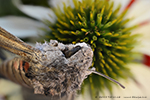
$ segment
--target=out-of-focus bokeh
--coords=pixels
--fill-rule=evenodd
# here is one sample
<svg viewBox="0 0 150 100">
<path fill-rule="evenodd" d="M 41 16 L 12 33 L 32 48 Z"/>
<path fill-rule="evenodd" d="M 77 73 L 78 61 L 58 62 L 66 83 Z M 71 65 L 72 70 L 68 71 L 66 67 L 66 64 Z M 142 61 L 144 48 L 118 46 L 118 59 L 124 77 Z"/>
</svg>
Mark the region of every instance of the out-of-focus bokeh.
<svg viewBox="0 0 150 100">
<path fill-rule="evenodd" d="M 49 17 L 49 13 L 50 14 L 55 18 L 56 17 L 50 9 L 50 8 L 55 7 L 57 6 L 55 5 L 63 6 L 62 1 L 67 2 L 72 0 L 0 0 L 0 26 L 2 27 L 11 33 L 25 41 L 30 44 L 34 45 L 34 43 L 40 39 L 40 35 L 45 34 L 39 29 L 42 27 L 47 27 L 41 22 L 45 19 L 54 20 Z M 126 89 L 122 89 L 114 84 L 113 87 L 113 91 L 114 97 L 115 95 L 114 100 L 119 100 L 117 97 L 121 96 L 120 97 L 120 100 L 146 100 L 150 100 L 150 85 L 149 87 L 150 81 L 149 77 L 150 73 L 150 68 L 142 63 L 143 57 L 144 56 L 138 56 L 138 59 L 140 63 L 141 64 L 137 63 L 138 64 L 132 63 L 127 65 L 131 70 L 136 80 L 136 81 L 130 79 L 124 80 L 119 80 L 122 84 L 126 86 Z M 27 89 L 20 86 L 8 80 L 1 78 L 0 79 L 0 100 L 25 100 L 23 99 L 30 100 L 45 100 L 49 99 L 47 97 L 39 96 L 34 95 L 32 90 Z M 130 18 L 133 19 L 132 21 L 127 24 L 129 26 L 145 22 L 145 21 L 149 22 L 150 20 L 150 1 L 148 0 L 134 0 L 136 1 L 129 10 L 127 14 L 126 18 Z M 138 33 L 141 34 L 141 35 L 138 41 L 139 44 L 134 50 L 143 54 L 150 55 L 150 23 L 146 23 L 148 24 L 143 25 L 137 29 L 132 31 L 132 34 Z M 133 0 L 111 0 L 109 1 L 114 1 L 114 6 L 121 4 L 121 8 L 120 12 L 127 6 L 130 1 L 135 1 Z M 108 90 L 104 90 L 104 93 L 98 94 L 100 95 L 94 96 L 102 100 L 111 100 L 110 95 Z M 88 95 L 89 91 L 87 86 L 86 90 L 88 91 L 83 95 L 77 95 L 76 99 L 79 100 L 90 100 L 90 95 Z M 4 52 L 0 51 L 0 55 L 5 59 L 6 57 L 11 59 L 14 55 L 3 50 Z M 0 60 L 0 63 L 2 63 L 2 60 Z M 132 96 L 136 97 L 138 98 L 133 98 Z M 39 99 L 35 99 L 36 96 Z M 142 98 L 137 99 L 139 98 L 138 97 L 144 97 Z M 33 95 L 28 95 L 31 94 Z"/>
</svg>

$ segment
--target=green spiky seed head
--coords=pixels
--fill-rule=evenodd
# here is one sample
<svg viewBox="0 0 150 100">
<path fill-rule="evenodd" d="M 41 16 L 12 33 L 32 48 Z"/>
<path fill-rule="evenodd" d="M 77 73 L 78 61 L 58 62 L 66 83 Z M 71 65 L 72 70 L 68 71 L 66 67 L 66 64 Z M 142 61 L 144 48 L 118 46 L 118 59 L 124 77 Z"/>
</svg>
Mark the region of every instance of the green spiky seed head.
<svg viewBox="0 0 150 100">
<path fill-rule="evenodd" d="M 131 36 L 130 30 L 134 28 L 135 28 L 135 26 L 131 27 L 126 27 L 125 24 L 130 20 L 128 19 L 124 19 L 124 17 L 127 11 L 125 11 L 121 14 L 117 16 L 119 9 L 120 11 L 120 6 L 114 10 L 113 9 L 113 2 L 111 3 L 107 0 L 82 0 L 82 3 L 77 0 L 73 0 L 74 8 L 70 6 L 67 7 L 64 2 L 63 12 L 59 7 L 53 9 L 53 10 L 57 17 L 57 19 L 56 23 L 52 24 L 52 23 L 48 21 L 48 27 L 50 27 L 51 31 L 46 33 L 45 37 L 48 41 L 51 39 L 55 39 L 61 42 L 66 43 L 70 43 L 85 42 L 91 45 L 92 49 L 94 52 L 93 62 L 92 66 L 94 66 L 98 72 L 101 72 L 115 79 L 131 77 L 131 75 L 130 71 L 125 65 L 131 61 L 131 56 L 133 52 L 131 51 L 135 42 L 134 38 L 136 37 L 132 35 Z M 84 82 L 83 87 L 87 84 L 89 85 L 93 96 L 100 90 L 101 90 L 105 87 L 106 87 L 110 90 L 112 89 L 111 84 L 111 82 L 104 78 L 97 75 L 91 74 Z"/>
</svg>

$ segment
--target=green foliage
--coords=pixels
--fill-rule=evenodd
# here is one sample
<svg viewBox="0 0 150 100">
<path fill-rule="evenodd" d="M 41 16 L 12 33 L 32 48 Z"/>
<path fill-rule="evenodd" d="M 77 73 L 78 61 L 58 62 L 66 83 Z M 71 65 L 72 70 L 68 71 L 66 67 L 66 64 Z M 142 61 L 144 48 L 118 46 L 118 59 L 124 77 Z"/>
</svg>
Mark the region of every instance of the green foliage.
<svg viewBox="0 0 150 100">
<path fill-rule="evenodd" d="M 118 15 L 121 6 L 119 6 L 115 10 L 111 10 L 113 9 L 113 2 L 111 3 L 107 0 L 82 0 L 82 3 L 77 0 L 73 0 L 74 5 L 75 7 L 73 8 L 70 6 L 67 7 L 64 2 L 64 6 L 63 8 L 64 12 L 58 7 L 53 9 L 53 10 L 57 17 L 57 19 L 56 23 L 52 24 L 50 21 L 46 22 L 48 26 L 53 31 L 47 32 L 46 33 L 45 37 L 48 41 L 51 39 L 55 39 L 61 42 L 66 43 L 70 43 L 85 42 L 91 45 L 92 48 L 94 52 L 93 62 L 92 66 L 94 66 L 95 67 L 97 71 L 104 73 L 106 75 L 118 80 L 119 78 L 123 78 L 132 77 L 132 75 L 129 70 L 126 66 L 126 64 L 132 61 L 132 57 L 130 56 L 134 53 L 131 51 L 134 46 L 135 42 L 135 36 L 131 34 L 130 30 L 135 28 L 137 26 L 129 27 L 125 27 L 125 24 L 129 22 L 131 20 L 127 19 L 123 19 L 127 11 L 122 12 L 122 14 Z M 88 84 L 91 90 L 91 95 L 94 96 L 101 90 L 105 87 L 107 87 L 110 91 L 110 93 L 112 89 L 111 82 L 104 78 L 97 75 L 91 74 L 84 82 L 83 87 L 83 89 L 86 84 Z"/>
<path fill-rule="evenodd" d="M 14 4 L 13 0 L 0 0 L 0 17 L 11 15 L 20 16 L 27 17 L 35 20 L 36 19 L 29 16 L 24 13 Z"/>
<path fill-rule="evenodd" d="M 38 20 L 34 18 L 29 15 L 28 15 L 20 10 L 16 3 L 14 2 L 17 2 L 19 4 L 21 1 L 25 4 L 30 4 L 38 6 L 50 7 L 48 1 L 49 0 L 22 0 L 18 1 L 12 0 L 0 0 L 0 17 L 7 16 L 11 15 L 24 17 L 29 18 L 35 20 L 37 20 L 38 22 Z"/>
<path fill-rule="evenodd" d="M 49 2 L 48 4 L 49 0 L 21 0 L 23 4 L 32 5 L 39 6 L 50 7 Z"/>
</svg>

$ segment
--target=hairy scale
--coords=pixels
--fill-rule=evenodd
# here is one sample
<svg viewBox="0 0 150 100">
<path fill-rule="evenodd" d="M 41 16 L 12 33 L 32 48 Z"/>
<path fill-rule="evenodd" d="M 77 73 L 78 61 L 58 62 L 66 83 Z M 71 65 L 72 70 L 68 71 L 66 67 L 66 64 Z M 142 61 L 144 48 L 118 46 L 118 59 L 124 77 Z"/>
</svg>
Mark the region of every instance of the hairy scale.
<svg viewBox="0 0 150 100">
<path fill-rule="evenodd" d="M 88 68 L 91 66 L 92 62 L 93 53 L 91 48 L 84 43 L 80 43 L 75 45 L 69 44 L 71 45 L 65 45 L 61 43 L 59 43 L 55 40 L 51 40 L 50 43 L 45 43 L 43 44 L 37 43 L 35 47 L 41 51 L 42 58 L 41 56 L 42 62 L 39 64 L 44 66 L 40 67 L 39 68 L 37 64 L 37 68 L 35 64 L 31 65 L 36 67 L 31 67 L 31 68 L 27 74 L 30 73 L 28 77 L 31 78 L 31 82 L 35 90 L 35 93 L 44 94 L 56 95 L 60 95 L 63 93 L 67 93 L 72 92 L 80 88 L 81 85 L 83 81 L 89 73 L 87 73 Z M 63 53 L 68 51 L 70 50 L 71 51 L 73 55 L 69 55 L 71 56 L 68 58 L 65 57 L 68 56 L 67 53 Z M 77 48 L 76 52 L 72 51 L 76 48 Z"/>
</svg>

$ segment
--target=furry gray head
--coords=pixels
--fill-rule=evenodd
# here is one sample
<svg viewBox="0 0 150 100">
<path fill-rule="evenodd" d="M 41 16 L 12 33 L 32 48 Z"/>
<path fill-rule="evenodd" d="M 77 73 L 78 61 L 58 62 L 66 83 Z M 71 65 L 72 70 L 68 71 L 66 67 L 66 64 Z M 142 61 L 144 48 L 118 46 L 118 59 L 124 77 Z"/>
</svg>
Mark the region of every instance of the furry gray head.
<svg viewBox="0 0 150 100">
<path fill-rule="evenodd" d="M 51 40 L 49 43 L 45 42 L 44 44 L 38 43 L 36 44 L 36 48 L 40 50 L 41 52 L 41 60 L 39 65 L 39 63 L 32 65 L 32 62 L 31 65 L 35 67 L 31 67 L 31 68 L 27 74 L 27 75 L 31 80 L 31 82 L 34 88 L 35 93 L 48 95 L 49 94 L 53 96 L 56 95 L 66 94 L 70 92 L 73 92 L 79 89 L 80 89 L 80 87 L 85 78 L 92 73 L 94 73 L 102 76 L 109 79 L 110 80 L 115 82 L 123 87 L 121 84 L 114 80 L 98 72 L 96 72 L 94 67 L 90 69 L 88 68 L 91 66 L 92 62 L 93 52 L 90 46 L 85 43 L 78 43 L 74 45 L 73 44 L 65 45 L 61 43 L 59 43 L 55 40 Z M 28 74 L 31 73 L 33 74 Z M 42 68 L 41 66 L 42 64 Z"/>
</svg>

